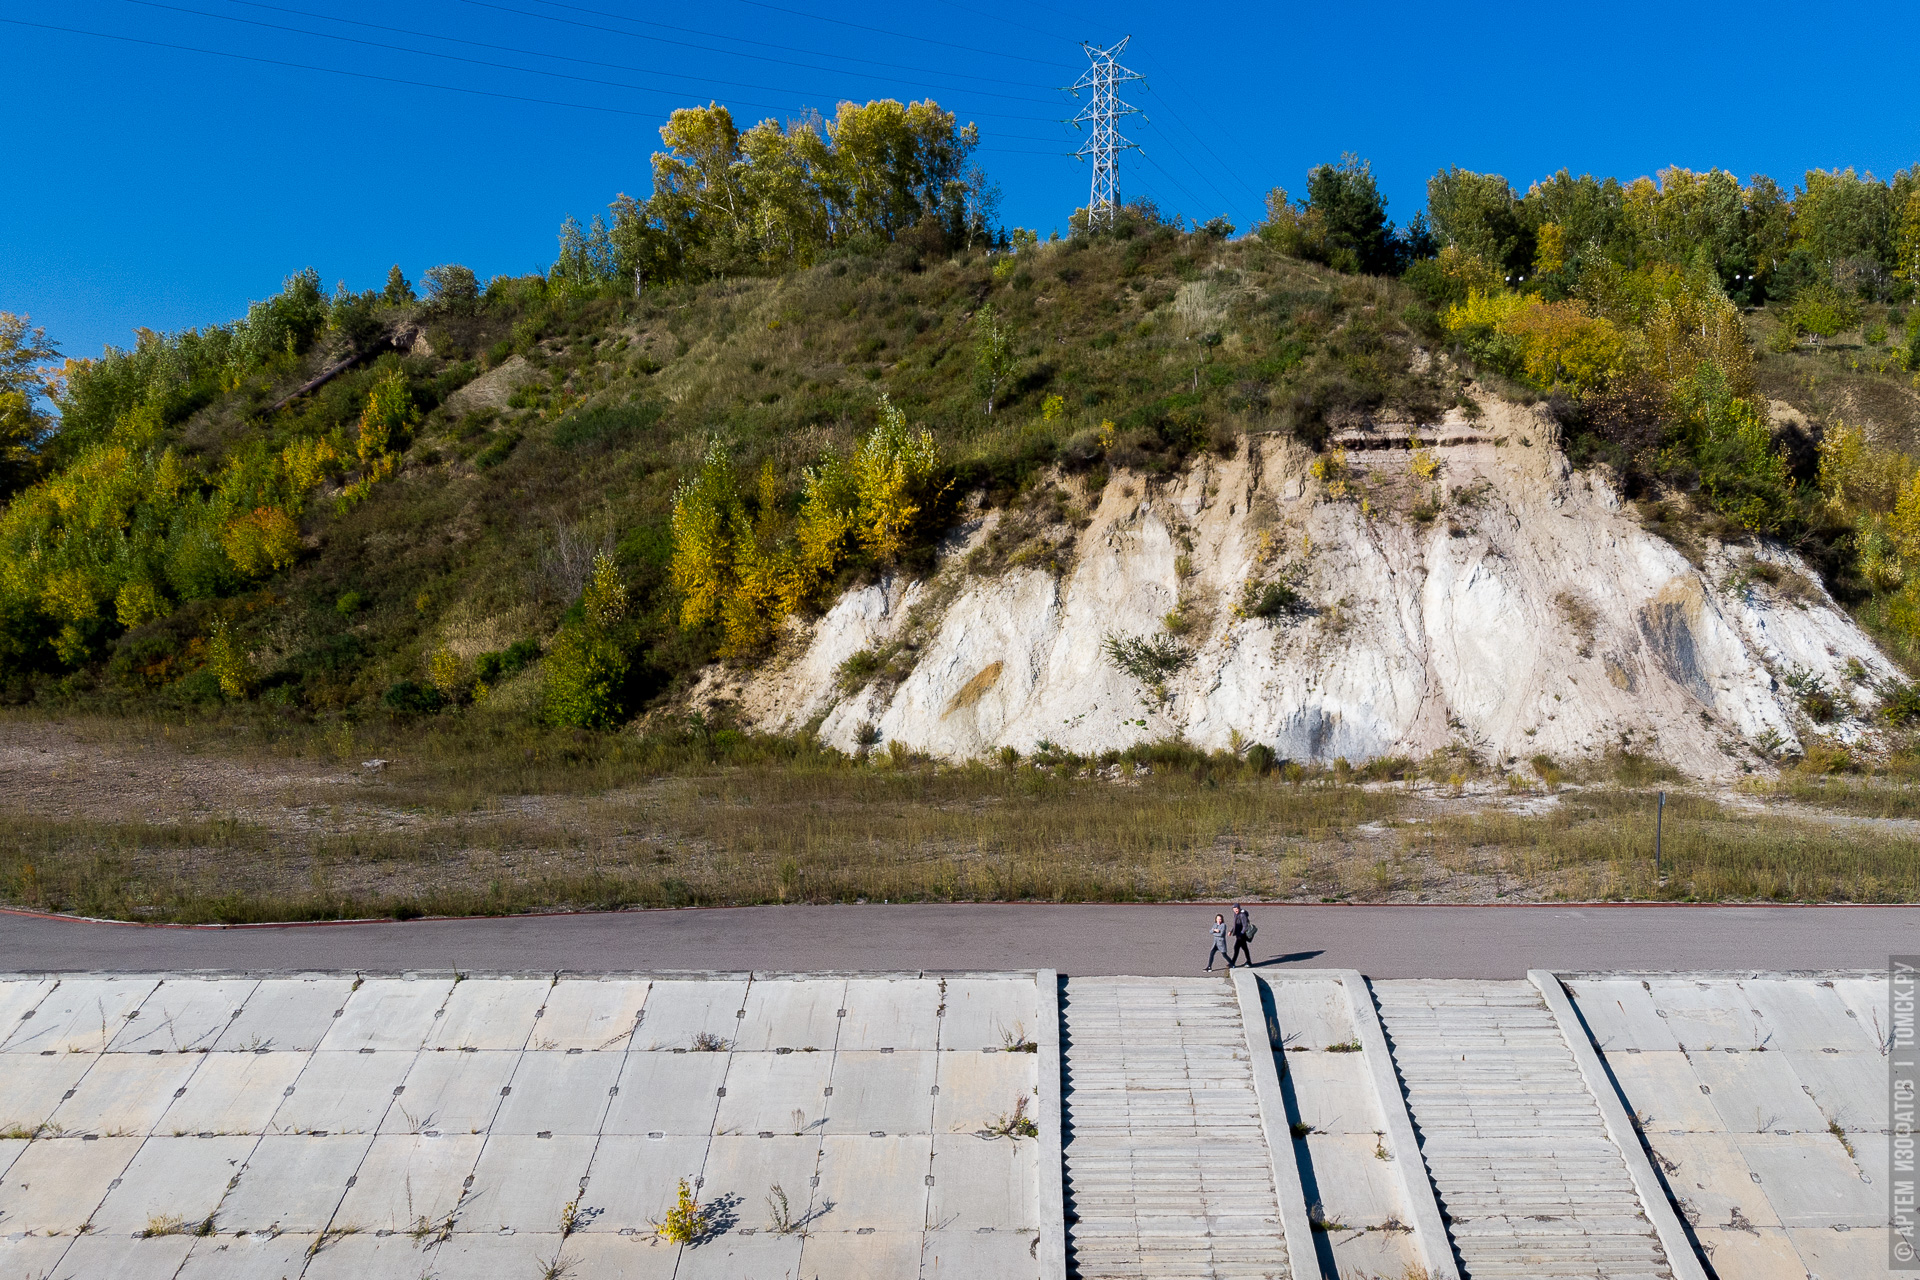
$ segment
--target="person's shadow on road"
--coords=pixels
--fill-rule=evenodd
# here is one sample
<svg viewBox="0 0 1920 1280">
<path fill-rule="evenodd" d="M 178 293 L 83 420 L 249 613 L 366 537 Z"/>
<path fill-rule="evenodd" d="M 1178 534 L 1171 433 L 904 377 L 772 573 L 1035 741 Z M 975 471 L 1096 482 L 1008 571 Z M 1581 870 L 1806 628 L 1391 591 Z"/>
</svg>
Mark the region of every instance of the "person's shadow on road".
<svg viewBox="0 0 1920 1280">
<path fill-rule="evenodd" d="M 1292 962 L 1308 960 L 1324 954 L 1324 949 L 1317 949 L 1291 953 L 1256 962 L 1251 967 L 1267 967 Z"/>
</svg>

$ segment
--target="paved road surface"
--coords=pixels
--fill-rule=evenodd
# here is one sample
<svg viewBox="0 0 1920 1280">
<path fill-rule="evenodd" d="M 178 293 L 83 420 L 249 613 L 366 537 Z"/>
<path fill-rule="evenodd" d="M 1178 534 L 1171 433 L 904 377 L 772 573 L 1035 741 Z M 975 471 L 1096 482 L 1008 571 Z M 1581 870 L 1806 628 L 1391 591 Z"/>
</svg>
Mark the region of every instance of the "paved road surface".
<svg viewBox="0 0 1920 1280">
<path fill-rule="evenodd" d="M 763 907 L 237 929 L 181 929 L 95 924 L 0 913 L 0 972 L 59 970 L 390 970 L 457 967 L 469 971 L 824 970 L 994 970 L 1051 967 L 1068 974 L 1174 975 L 1198 971 L 1205 962 L 1212 905 L 993 905 L 767 906 Z M 1920 953 L 1920 907 L 1861 908 L 1256 906 L 1259 963 L 1357 969 L 1373 977 L 1521 978 L 1532 967 L 1566 971 L 1884 968 L 1891 953 Z"/>
</svg>

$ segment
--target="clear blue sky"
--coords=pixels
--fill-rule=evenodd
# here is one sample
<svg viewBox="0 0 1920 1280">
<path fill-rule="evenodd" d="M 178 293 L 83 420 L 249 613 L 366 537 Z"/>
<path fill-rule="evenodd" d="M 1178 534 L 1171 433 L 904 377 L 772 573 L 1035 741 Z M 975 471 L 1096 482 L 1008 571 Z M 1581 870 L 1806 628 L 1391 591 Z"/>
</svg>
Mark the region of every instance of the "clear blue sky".
<svg viewBox="0 0 1920 1280">
<path fill-rule="evenodd" d="M 0 2 L 16 152 L 0 214 L 0 309 L 29 312 L 73 356 L 128 343 L 135 325 L 171 330 L 233 318 L 302 266 L 357 288 L 377 286 L 395 261 L 414 279 L 434 263 L 461 261 L 486 276 L 545 268 L 563 215 L 591 216 L 622 191 L 641 196 L 666 111 L 715 98 L 744 122 L 873 97 L 933 97 L 983 129 L 982 161 L 1004 189 L 1006 221 L 1048 232 L 1086 200 L 1087 168 L 1066 156 L 1079 141 L 1061 122 L 1076 105 L 1059 91 L 1086 66 L 1077 41 L 1133 37 L 1125 62 L 1149 77 L 1127 131 L 1147 149 L 1123 161 L 1123 195 L 1149 195 L 1170 211 L 1250 225 L 1273 184 L 1299 192 L 1308 167 L 1350 150 L 1371 160 L 1400 224 L 1423 206 L 1425 178 L 1448 163 L 1504 174 L 1519 187 L 1560 167 L 1630 178 L 1673 164 L 1796 180 L 1808 167 L 1852 165 L 1884 175 L 1920 160 L 1920 102 L 1911 59 L 1920 42 L 1920 6 L 1897 1 L 1853 7 L 1840 22 L 1819 10 L 1763 3 L 1436 6 L 1403 4 L 1201 7 L 1123 1 L 1107 6 L 959 3 L 821 5 L 815 0 L 725 0 L 645 8 L 622 0 L 272 0 L 73 0 L 58 6 Z M 36 22 L 156 43 L 133 43 L 13 24 Z M 164 45 L 247 55 L 248 62 Z"/>
</svg>

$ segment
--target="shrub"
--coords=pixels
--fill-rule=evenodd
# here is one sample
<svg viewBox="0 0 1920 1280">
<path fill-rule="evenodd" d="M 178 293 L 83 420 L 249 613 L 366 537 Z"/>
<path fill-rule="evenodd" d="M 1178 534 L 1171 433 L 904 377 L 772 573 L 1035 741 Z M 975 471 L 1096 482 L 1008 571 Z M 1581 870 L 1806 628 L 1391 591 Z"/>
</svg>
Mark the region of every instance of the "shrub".
<svg viewBox="0 0 1920 1280">
<path fill-rule="evenodd" d="M 1150 685 L 1157 684 L 1192 661 L 1193 653 L 1171 638 L 1131 636 L 1108 632 L 1103 641 L 1102 652 L 1115 667 L 1135 679 Z"/>
<path fill-rule="evenodd" d="M 440 692 L 431 685 L 411 680 L 402 680 L 390 686 L 383 695 L 382 701 L 389 710 L 402 715 L 419 715 L 436 713 L 444 706 L 444 700 Z"/>
</svg>

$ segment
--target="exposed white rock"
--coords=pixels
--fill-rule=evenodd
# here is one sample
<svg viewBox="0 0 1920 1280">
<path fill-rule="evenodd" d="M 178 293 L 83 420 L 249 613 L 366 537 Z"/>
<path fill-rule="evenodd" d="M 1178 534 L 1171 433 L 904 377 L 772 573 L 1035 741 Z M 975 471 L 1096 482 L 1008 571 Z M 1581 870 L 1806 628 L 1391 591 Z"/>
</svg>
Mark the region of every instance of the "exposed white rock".
<svg viewBox="0 0 1920 1280">
<path fill-rule="evenodd" d="M 790 731 L 816 722 L 823 741 L 851 750 L 869 723 L 881 738 L 954 759 L 984 756 L 1007 744 L 1028 753 L 1044 740 L 1084 754 L 1179 734 L 1202 749 L 1263 742 L 1287 759 L 1355 762 L 1466 743 L 1488 759 L 1589 756 L 1623 744 L 1654 753 L 1694 776 L 1719 777 L 1797 748 L 1810 726 L 1787 679 L 1816 679 L 1870 710 L 1874 684 L 1898 674 L 1790 550 L 1710 548 L 1702 569 L 1638 522 L 1600 475 L 1570 471 L 1548 419 L 1491 399 L 1476 423 L 1454 416 L 1437 431 L 1422 431 L 1442 469 L 1432 485 L 1412 474 L 1406 448 L 1354 450 L 1344 498 L 1309 473 L 1315 456 L 1287 437 L 1253 437 L 1235 460 L 1203 459 L 1176 477 L 1154 480 L 1118 472 L 1104 488 L 1063 577 L 1034 567 L 969 577 L 964 555 L 985 533 L 957 540 L 932 583 L 885 582 L 849 592 L 822 619 L 793 632 L 782 656 L 744 677 L 712 674 L 702 694 L 731 694 L 759 727 Z M 1154 690 L 1117 669 L 1102 650 L 1107 636 L 1161 637 L 1176 605 L 1195 623 L 1182 640 L 1192 659 Z M 881 649 L 907 634 L 910 609 L 943 600 L 905 680 L 842 693 L 835 674 L 856 651 Z M 1246 583 L 1290 579 L 1309 607 L 1272 619 L 1235 617 Z M 1818 727 L 1850 742 L 1872 732 L 1864 717 Z M 1795 590 L 1780 590 L 1754 577 L 1752 559 L 1778 566 Z M 1423 522 L 1409 514 L 1418 495 L 1445 494 L 1440 514 Z"/>
</svg>

